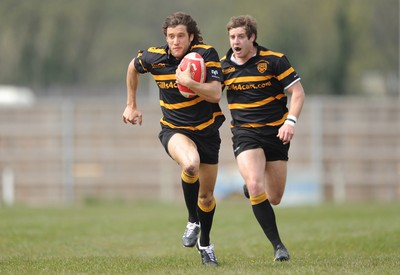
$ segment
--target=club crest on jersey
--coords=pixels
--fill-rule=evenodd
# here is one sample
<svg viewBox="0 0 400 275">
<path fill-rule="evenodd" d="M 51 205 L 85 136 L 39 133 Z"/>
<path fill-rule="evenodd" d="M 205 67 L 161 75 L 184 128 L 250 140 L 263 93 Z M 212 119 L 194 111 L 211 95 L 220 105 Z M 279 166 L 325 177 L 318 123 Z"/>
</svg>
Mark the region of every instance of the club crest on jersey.
<svg viewBox="0 0 400 275">
<path fill-rule="evenodd" d="M 262 74 L 266 72 L 268 67 L 268 62 L 266 61 L 261 61 L 259 62 L 258 62 L 257 66 L 257 70 Z"/>
</svg>

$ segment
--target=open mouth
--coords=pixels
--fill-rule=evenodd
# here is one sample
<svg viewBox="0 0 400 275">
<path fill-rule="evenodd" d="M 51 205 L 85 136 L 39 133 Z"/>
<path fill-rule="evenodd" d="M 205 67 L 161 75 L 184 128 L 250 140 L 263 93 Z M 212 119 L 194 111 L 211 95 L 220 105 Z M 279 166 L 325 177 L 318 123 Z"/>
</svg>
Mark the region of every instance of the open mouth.
<svg viewBox="0 0 400 275">
<path fill-rule="evenodd" d="M 239 47 L 234 47 L 234 51 L 237 52 L 241 51 L 241 48 Z"/>
</svg>

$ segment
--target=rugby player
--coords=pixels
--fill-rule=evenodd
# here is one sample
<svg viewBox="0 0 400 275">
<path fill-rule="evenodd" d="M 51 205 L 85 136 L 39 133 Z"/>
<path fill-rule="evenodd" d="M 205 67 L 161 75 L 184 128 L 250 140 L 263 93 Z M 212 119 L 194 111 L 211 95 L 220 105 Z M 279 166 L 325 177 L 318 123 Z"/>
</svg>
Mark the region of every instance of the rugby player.
<svg viewBox="0 0 400 275">
<path fill-rule="evenodd" d="M 200 254 L 204 265 L 218 266 L 218 264 L 214 251 L 214 244 L 210 243 L 210 233 L 216 206 L 216 201 L 213 194 L 217 175 L 219 151 L 221 142 L 219 129 L 225 119 L 218 103 L 221 98 L 221 89 L 222 75 L 220 59 L 214 47 L 203 43 L 203 38 L 195 20 L 189 14 L 178 12 L 167 17 L 164 22 L 162 28 L 167 44 L 157 47 L 150 47 L 146 50 L 141 51 L 129 64 L 127 74 L 127 105 L 122 116 L 124 122 L 138 125 L 142 125 L 142 114 L 137 105 L 136 97 L 140 74 L 151 73 L 159 89 L 160 104 L 163 116 L 160 121 L 161 127 L 159 138 L 167 153 L 181 168 L 181 183 L 188 214 L 188 221 L 182 239 L 183 247 L 196 247 Z M 192 80 L 189 68 L 182 72 L 178 67 L 182 58 L 189 52 L 197 52 L 203 57 L 206 67 L 206 83 L 199 83 Z M 181 84 L 196 92 L 197 96 L 191 98 L 187 98 L 181 95 L 178 89 L 177 83 Z"/>
<path fill-rule="evenodd" d="M 281 201 L 285 188 L 287 172 L 288 150 L 295 131 L 295 125 L 302 109 L 305 95 L 299 76 L 293 68 L 284 54 L 270 50 L 257 44 L 257 26 L 256 21 L 253 17 L 246 15 L 231 18 L 227 25 L 230 47 L 226 55 L 221 59 L 224 83 L 226 89 L 228 105 L 232 118 L 231 125 L 233 149 L 240 173 L 245 182 L 245 193 L 248 192 L 253 212 L 257 220 L 273 247 L 275 261 L 285 261 L 290 259 L 289 253 L 280 238 L 272 205 L 278 205 Z M 291 94 L 290 110 L 287 106 L 287 96 L 285 92 Z"/>
</svg>

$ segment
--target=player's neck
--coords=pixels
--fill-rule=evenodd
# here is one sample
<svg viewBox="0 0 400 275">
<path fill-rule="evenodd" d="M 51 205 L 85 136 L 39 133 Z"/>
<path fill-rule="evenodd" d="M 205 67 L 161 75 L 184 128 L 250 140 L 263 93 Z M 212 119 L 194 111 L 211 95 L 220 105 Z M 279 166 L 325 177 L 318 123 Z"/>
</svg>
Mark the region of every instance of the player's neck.
<svg viewBox="0 0 400 275">
<path fill-rule="evenodd" d="M 239 65 L 243 65 L 244 64 L 250 59 L 255 56 L 256 56 L 257 52 L 257 48 L 256 47 L 252 47 L 246 56 L 242 57 L 237 57 L 234 53 L 231 57 L 231 60 L 235 63 Z"/>
</svg>

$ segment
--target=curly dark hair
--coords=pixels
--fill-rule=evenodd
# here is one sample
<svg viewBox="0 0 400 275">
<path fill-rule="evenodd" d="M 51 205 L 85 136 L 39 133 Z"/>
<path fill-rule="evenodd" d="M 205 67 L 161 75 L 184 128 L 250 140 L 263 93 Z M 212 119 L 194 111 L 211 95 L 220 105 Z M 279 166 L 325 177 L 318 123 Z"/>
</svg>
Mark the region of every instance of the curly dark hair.
<svg viewBox="0 0 400 275">
<path fill-rule="evenodd" d="M 253 33 L 255 36 L 255 38 L 254 42 L 256 42 L 257 36 L 257 23 L 255 19 L 252 16 L 248 15 L 243 15 L 235 17 L 231 17 L 228 23 L 227 24 L 227 28 L 228 32 L 233 28 L 243 27 L 246 31 L 246 34 L 249 39 Z"/>
<path fill-rule="evenodd" d="M 167 33 L 167 28 L 171 27 L 175 27 L 179 25 L 183 25 L 186 26 L 187 31 L 189 35 L 194 34 L 193 44 L 201 43 L 203 42 L 203 38 L 202 38 L 200 29 L 197 27 L 197 23 L 196 22 L 190 15 L 183 12 L 176 12 L 166 18 L 162 26 L 163 32 L 166 37 Z"/>
</svg>

